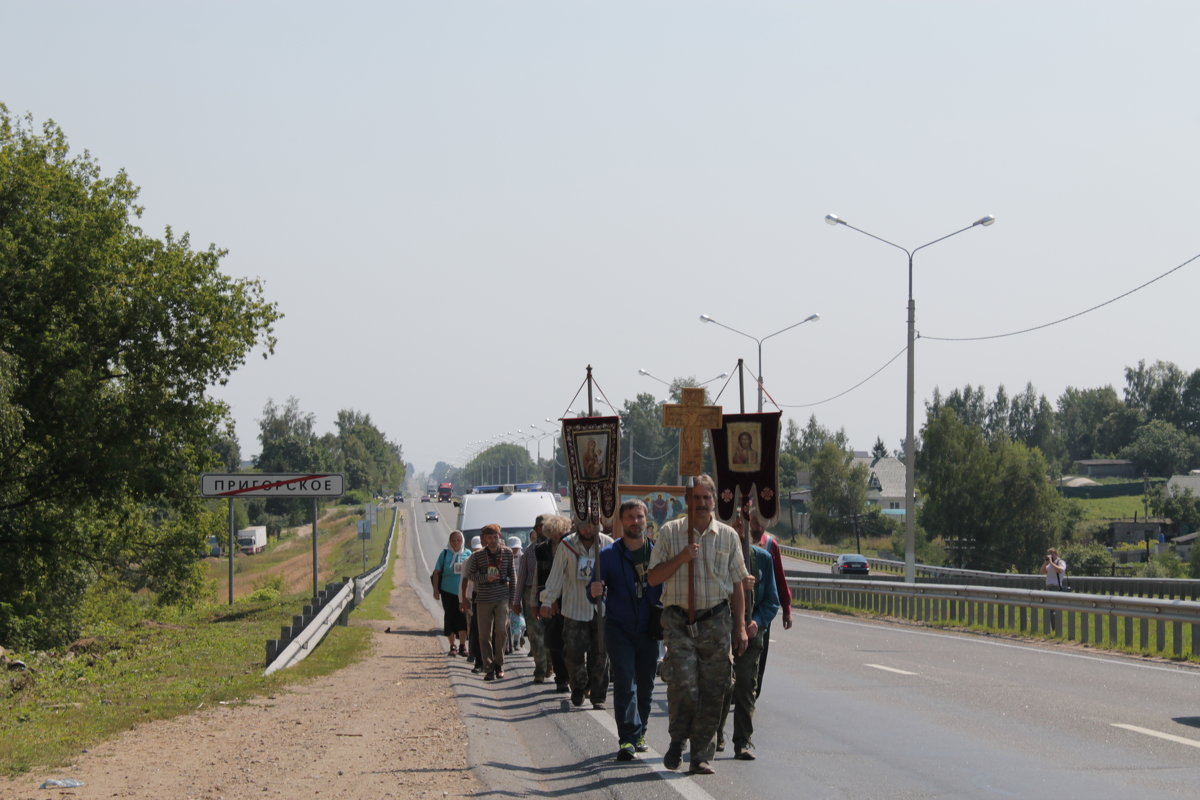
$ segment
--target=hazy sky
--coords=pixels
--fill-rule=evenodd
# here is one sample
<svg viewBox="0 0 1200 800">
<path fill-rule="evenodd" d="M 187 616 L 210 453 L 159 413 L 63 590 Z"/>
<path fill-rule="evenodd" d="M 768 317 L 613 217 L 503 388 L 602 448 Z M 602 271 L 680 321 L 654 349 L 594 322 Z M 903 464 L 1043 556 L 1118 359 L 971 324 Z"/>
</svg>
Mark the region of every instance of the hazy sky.
<svg viewBox="0 0 1200 800">
<path fill-rule="evenodd" d="M 12 112 L 53 119 L 110 174 L 123 167 L 141 188 L 146 232 L 189 231 L 195 247 L 224 246 L 228 274 L 259 277 L 284 314 L 273 358 L 252 357 L 217 394 L 232 404 L 244 455 L 258 452 L 257 423 L 266 400 L 296 397 L 324 433 L 344 407 L 366 412 L 421 470 L 466 460 L 468 443 L 564 414 L 590 365 L 604 394 L 615 406 L 643 391 L 663 397 L 667 388 L 641 375 L 709 377 L 758 358 L 755 342 L 697 319 L 702 312 L 758 338 L 819 312 L 822 319 L 771 338 L 762 347 L 767 389 L 791 418 L 845 429 L 855 448 L 898 447 L 904 431 L 905 361 L 903 355 L 863 386 L 831 402 L 904 349 L 907 260 L 902 252 L 822 219 L 827 212 L 910 249 L 993 213 L 998 221 L 922 250 L 914 260 L 918 331 L 927 336 L 966 337 L 1007 333 L 1062 318 L 1122 294 L 1200 253 L 1196 208 L 1200 131 L 1196 81 L 1200 4 L 1193 2 L 702 2 L 296 2 L 39 2 L 0 0 L 0 99 Z M 1133 295 L 1068 323 L 1019 336 L 980 342 L 917 341 L 917 401 L 968 383 L 1016 393 L 1028 382 L 1054 402 L 1065 387 L 1124 386 L 1124 367 L 1161 358 L 1195 370 L 1199 261 Z M 732 384 L 719 402 L 736 411 Z"/>
</svg>

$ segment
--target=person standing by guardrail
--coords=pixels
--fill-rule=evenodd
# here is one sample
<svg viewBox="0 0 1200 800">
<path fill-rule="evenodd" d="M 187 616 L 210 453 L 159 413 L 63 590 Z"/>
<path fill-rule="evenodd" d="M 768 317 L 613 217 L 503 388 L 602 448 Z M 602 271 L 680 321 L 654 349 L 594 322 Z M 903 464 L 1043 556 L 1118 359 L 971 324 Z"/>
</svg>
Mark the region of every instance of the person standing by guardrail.
<svg viewBox="0 0 1200 800">
<path fill-rule="evenodd" d="M 489 681 L 504 678 L 503 666 L 507 629 L 508 609 L 514 601 L 516 592 L 516 579 L 511 550 L 501 543 L 501 530 L 498 525 L 490 524 L 482 527 L 480 535 L 483 548 L 469 558 L 463 575 L 475 585 L 475 604 L 482 660 L 487 671 L 484 680 Z"/>
<path fill-rule="evenodd" d="M 1056 548 L 1050 547 L 1047 552 L 1040 570 L 1045 576 L 1047 591 L 1067 591 L 1065 576 L 1067 566 L 1066 562 L 1060 558 Z M 1052 629 L 1056 634 L 1058 630 L 1058 610 L 1051 609 L 1049 613 Z"/>
</svg>

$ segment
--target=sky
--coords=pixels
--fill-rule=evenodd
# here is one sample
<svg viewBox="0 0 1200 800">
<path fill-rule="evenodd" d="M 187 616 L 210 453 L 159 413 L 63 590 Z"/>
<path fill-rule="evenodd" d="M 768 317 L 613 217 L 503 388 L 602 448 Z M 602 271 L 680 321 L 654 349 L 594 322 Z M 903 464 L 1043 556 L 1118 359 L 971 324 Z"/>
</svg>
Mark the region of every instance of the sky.
<svg viewBox="0 0 1200 800">
<path fill-rule="evenodd" d="M 909 250 L 993 215 L 996 219 L 915 253 L 917 414 L 934 392 L 974 385 L 1015 394 L 1029 384 L 1054 402 L 1067 386 L 1124 388 L 1124 368 L 1161 359 L 1195 370 L 1194 313 L 1200 282 L 1200 260 L 1093 312 L 1025 334 L 971 342 L 934 339 L 996 336 L 1059 320 L 1124 294 L 1200 254 L 1195 217 L 1200 131 L 1195 79 L 1200 5 L 1192 2 L 974 2 L 619 0 L 364 2 L 0 1 L 0 99 L 12 113 L 57 121 L 76 150 L 89 150 L 107 175 L 123 168 L 140 188 L 145 233 L 189 232 L 194 247 L 225 247 L 224 272 L 260 280 L 282 313 L 274 356 L 255 354 L 214 394 L 230 405 L 244 456 L 258 453 L 258 421 L 267 402 L 295 397 L 321 433 L 332 431 L 339 409 L 364 411 L 422 472 L 442 461 L 462 465 L 482 441 L 517 432 L 541 436 L 553 420 L 587 405 L 580 388 L 591 365 L 599 397 L 618 407 L 641 392 L 664 398 L 668 387 L 638 373 L 706 380 L 746 360 L 748 410 L 761 345 L 765 388 L 788 418 L 846 432 L 854 448 L 899 447 L 905 429 L 906 253 L 824 219 L 827 213 Z M 736 412 L 736 380 L 716 401 Z M 816 312 L 821 319 L 774 335 Z M 702 313 L 739 332 L 700 322 Z"/>
</svg>

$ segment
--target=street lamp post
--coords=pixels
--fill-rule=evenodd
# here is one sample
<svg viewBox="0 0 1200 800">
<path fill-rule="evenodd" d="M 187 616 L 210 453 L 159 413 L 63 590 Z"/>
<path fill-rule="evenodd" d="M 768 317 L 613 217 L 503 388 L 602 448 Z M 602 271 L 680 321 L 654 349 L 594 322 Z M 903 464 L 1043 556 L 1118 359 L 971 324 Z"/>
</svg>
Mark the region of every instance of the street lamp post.
<svg viewBox="0 0 1200 800">
<path fill-rule="evenodd" d="M 907 363 L 906 398 L 905 483 L 905 583 L 915 583 L 915 433 L 914 429 L 915 379 L 915 302 L 913 296 L 913 259 L 916 252 L 937 243 L 978 226 L 988 227 L 996 221 L 993 215 L 986 215 L 967 226 L 910 250 L 876 235 L 851 225 L 834 214 L 827 214 L 825 220 L 828 224 L 844 226 L 902 251 L 907 255 L 908 263 Z"/>
<path fill-rule="evenodd" d="M 750 339 L 756 342 L 758 350 L 758 372 L 757 381 L 758 385 L 757 402 L 757 409 L 760 414 L 763 410 L 763 378 L 762 355 L 762 345 L 764 341 L 810 321 L 817 321 L 821 318 L 816 312 L 801 321 L 763 337 L 759 338 L 722 323 L 705 314 L 700 315 L 700 321 L 707 323 L 712 323 Z"/>
</svg>

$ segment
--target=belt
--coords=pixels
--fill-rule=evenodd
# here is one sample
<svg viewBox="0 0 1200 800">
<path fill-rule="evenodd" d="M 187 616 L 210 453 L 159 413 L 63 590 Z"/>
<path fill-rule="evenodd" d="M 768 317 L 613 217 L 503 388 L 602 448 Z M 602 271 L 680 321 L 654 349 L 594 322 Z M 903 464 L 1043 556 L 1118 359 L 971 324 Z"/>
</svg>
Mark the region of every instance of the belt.
<svg viewBox="0 0 1200 800">
<path fill-rule="evenodd" d="M 726 610 L 728 606 L 728 601 L 721 601 L 721 602 L 707 609 L 701 610 L 697 610 L 695 614 L 695 621 L 700 622 L 710 618 L 713 616 Z M 674 605 L 670 607 L 687 616 L 687 609 Z"/>
</svg>

